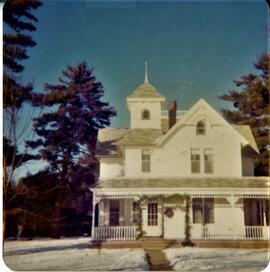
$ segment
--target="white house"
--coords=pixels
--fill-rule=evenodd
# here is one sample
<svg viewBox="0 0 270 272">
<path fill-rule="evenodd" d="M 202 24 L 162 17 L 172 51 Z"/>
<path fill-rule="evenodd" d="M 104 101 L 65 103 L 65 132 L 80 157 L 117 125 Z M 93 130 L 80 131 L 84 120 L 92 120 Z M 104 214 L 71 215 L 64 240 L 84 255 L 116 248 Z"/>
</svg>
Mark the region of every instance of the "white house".
<svg viewBox="0 0 270 272">
<path fill-rule="evenodd" d="M 165 239 L 185 239 L 185 215 L 189 214 L 191 239 L 268 239 L 269 217 L 269 181 L 267 177 L 254 177 L 254 158 L 258 153 L 258 149 L 250 128 L 246 126 L 232 126 L 221 117 L 205 100 L 201 99 L 194 104 L 188 111 L 180 111 L 176 109 L 176 102 L 168 102 L 168 110 L 164 110 L 165 99 L 154 86 L 149 83 L 146 68 L 145 81 L 127 97 L 127 104 L 130 114 L 130 128 L 126 129 L 109 128 L 100 130 L 98 136 L 98 155 L 100 162 L 100 176 L 98 184 L 90 190 L 93 192 L 93 211 L 92 240 L 96 241 L 112 239 L 136 239 L 139 235 L 163 237 Z M 169 196 L 177 196 L 173 202 Z M 188 200 L 191 208 L 186 210 Z"/>
</svg>

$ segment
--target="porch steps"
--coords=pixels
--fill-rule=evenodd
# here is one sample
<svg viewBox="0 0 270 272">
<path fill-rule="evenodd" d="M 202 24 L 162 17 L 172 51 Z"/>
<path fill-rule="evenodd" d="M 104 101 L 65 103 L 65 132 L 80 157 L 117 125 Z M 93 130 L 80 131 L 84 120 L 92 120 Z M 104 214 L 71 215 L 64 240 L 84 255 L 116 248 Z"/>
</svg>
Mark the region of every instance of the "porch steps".
<svg viewBox="0 0 270 272">
<path fill-rule="evenodd" d="M 145 250 L 147 256 L 150 269 L 150 271 L 173 271 L 173 270 L 165 255 L 163 251 L 158 249 L 154 249 L 156 250 Z"/>
</svg>

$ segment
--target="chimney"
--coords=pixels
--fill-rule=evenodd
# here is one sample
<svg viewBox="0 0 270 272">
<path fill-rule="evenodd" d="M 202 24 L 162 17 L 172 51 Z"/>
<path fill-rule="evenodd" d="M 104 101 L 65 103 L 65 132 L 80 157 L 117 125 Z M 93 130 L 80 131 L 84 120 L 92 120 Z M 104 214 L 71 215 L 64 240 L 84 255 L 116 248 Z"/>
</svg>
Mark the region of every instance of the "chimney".
<svg viewBox="0 0 270 272">
<path fill-rule="evenodd" d="M 169 118 L 168 122 L 169 128 L 170 130 L 171 128 L 176 122 L 176 117 L 177 105 L 176 101 L 169 101 L 168 104 L 168 120 Z"/>
</svg>

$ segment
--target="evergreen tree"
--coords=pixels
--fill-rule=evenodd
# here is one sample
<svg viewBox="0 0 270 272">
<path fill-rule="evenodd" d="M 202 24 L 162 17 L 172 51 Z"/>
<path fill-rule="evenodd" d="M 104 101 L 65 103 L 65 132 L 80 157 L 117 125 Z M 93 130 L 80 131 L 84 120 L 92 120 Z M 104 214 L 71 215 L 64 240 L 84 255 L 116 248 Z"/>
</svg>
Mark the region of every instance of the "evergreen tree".
<svg viewBox="0 0 270 272">
<path fill-rule="evenodd" d="M 252 73 L 241 76 L 239 80 L 235 80 L 234 82 L 236 86 L 242 88 L 239 90 L 232 90 L 218 98 L 233 103 L 235 110 L 222 109 L 223 116 L 231 123 L 239 125 L 249 125 L 252 131 L 258 146 L 260 153 L 259 157 L 256 159 L 255 170 L 255 175 L 269 175 L 269 120 L 270 122 L 269 113 L 269 60 L 270 58 L 268 54 L 262 54 L 258 59 L 254 66 L 259 72 L 258 74 Z"/>
<path fill-rule="evenodd" d="M 29 174 L 18 182 L 18 186 L 27 192 L 28 197 L 20 199 L 19 205 L 20 209 L 24 212 L 25 222 L 24 231 L 23 236 L 50 236 L 51 228 L 53 220 L 52 216 L 54 209 L 58 192 L 60 188 L 57 183 L 57 174 L 53 172 L 48 169 L 45 169 L 33 175 Z"/>
<path fill-rule="evenodd" d="M 22 154 L 18 153 L 17 136 L 18 120 L 19 112 L 24 102 L 30 101 L 33 88 L 31 82 L 25 85 L 21 84 L 21 73 L 24 68 L 22 61 L 28 58 L 27 49 L 36 45 L 33 39 L 28 33 L 36 30 L 35 24 L 38 19 L 31 13 L 41 6 L 41 2 L 37 0 L 9 0 L 4 4 L 3 11 L 4 30 L 3 41 L 3 60 L 4 64 L 3 79 L 3 95 L 4 117 L 4 133 L 5 137 L 3 143 L 3 219 L 3 230 L 5 236 L 6 220 L 7 214 L 15 214 L 14 204 L 15 198 L 22 194 L 22 192 L 17 191 L 15 184 L 12 184 L 14 171 L 24 162 L 34 158 L 30 155 Z"/>
<path fill-rule="evenodd" d="M 27 48 L 35 46 L 36 44 L 32 37 L 27 33 L 30 31 L 35 31 L 37 27 L 32 23 L 36 23 L 38 20 L 31 12 L 42 5 L 40 1 L 36 0 L 7 0 L 3 9 L 3 19 L 5 26 L 7 26 L 11 29 L 8 34 L 5 30 L 3 37 L 3 51 L 4 73 L 3 104 L 4 108 L 10 107 L 10 108 L 14 107 L 19 108 L 25 100 L 30 100 L 33 87 L 31 83 L 24 86 L 18 82 L 18 75 L 25 69 L 21 62 L 22 61 L 28 58 L 27 52 Z"/>
<path fill-rule="evenodd" d="M 85 62 L 83 62 L 74 67 L 69 66 L 62 72 L 63 76 L 57 85 L 45 84 L 45 88 L 44 93 L 36 97 L 36 105 L 48 107 L 52 109 L 34 120 L 34 130 L 37 135 L 37 140 L 26 142 L 32 148 L 37 148 L 41 157 L 49 163 L 52 171 L 58 172 L 59 178 L 59 185 L 61 189 L 57 198 L 55 214 L 56 222 L 61 216 L 61 208 L 70 206 L 82 192 L 88 191 L 88 186 L 94 182 L 94 170 L 96 166 L 95 149 L 98 129 L 102 128 L 110 124 L 110 118 L 116 115 L 115 110 L 107 104 L 100 100 L 104 93 L 102 84 L 98 82 Z M 90 159 L 83 162 L 81 158 L 85 153 Z"/>
</svg>

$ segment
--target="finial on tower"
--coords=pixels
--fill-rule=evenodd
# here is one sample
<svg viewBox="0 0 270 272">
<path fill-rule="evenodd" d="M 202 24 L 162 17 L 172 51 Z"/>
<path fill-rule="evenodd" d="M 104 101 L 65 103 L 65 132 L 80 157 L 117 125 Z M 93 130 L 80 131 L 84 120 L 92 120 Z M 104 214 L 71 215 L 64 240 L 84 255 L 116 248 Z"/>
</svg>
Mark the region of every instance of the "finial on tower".
<svg viewBox="0 0 270 272">
<path fill-rule="evenodd" d="M 145 79 L 144 83 L 149 83 L 148 80 L 147 66 L 147 62 L 145 62 Z"/>
</svg>

